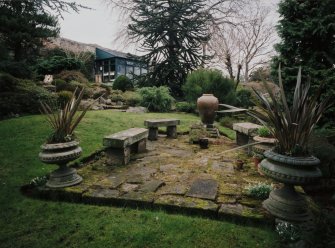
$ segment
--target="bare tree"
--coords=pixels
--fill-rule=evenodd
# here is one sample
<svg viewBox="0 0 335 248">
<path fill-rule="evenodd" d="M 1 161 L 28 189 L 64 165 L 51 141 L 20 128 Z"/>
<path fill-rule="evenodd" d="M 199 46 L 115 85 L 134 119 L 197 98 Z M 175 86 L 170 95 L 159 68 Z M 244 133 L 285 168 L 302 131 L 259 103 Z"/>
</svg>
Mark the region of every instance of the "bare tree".
<svg viewBox="0 0 335 248">
<path fill-rule="evenodd" d="M 233 25 L 238 21 L 234 19 L 239 11 L 245 4 L 246 0 L 205 0 L 205 7 L 203 11 L 207 13 L 212 16 L 211 21 L 207 26 L 210 33 L 211 27 L 218 26 L 229 23 L 229 24 Z M 120 20 L 122 20 L 123 26 L 119 30 L 118 34 L 113 41 L 122 44 L 122 48 L 126 48 L 130 46 L 136 46 L 136 41 L 130 39 L 127 28 L 128 22 L 129 24 L 132 16 L 134 17 L 135 10 L 134 7 L 135 6 L 133 0 L 105 0 L 106 4 L 111 8 L 114 14 L 118 14 Z M 174 0 L 177 1 L 188 1 L 186 0 Z"/>
<path fill-rule="evenodd" d="M 259 1 L 255 1 L 244 6 L 239 14 L 234 18 L 239 22 L 224 23 L 219 25 L 215 25 L 212 29 L 213 34 L 209 46 L 215 58 L 214 62 L 224 68 L 228 73 L 231 78 L 235 78 L 239 83 L 239 75 L 242 68 L 243 71 L 243 78 L 245 83 L 247 83 L 251 71 L 257 67 L 266 63 L 269 59 L 269 55 L 273 52 L 272 45 L 274 41 L 274 36 L 275 32 L 273 24 L 268 21 L 269 9 L 259 4 Z"/>
</svg>

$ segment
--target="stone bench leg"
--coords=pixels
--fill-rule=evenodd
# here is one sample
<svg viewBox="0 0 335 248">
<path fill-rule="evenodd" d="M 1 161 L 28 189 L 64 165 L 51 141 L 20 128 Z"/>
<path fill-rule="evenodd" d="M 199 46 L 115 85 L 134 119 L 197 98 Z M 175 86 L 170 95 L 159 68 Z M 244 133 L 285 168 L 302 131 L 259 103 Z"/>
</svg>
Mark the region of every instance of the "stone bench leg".
<svg viewBox="0 0 335 248">
<path fill-rule="evenodd" d="M 158 138 L 158 127 L 151 127 L 150 126 L 149 131 L 148 139 L 152 141 L 155 140 L 159 139 Z"/>
<path fill-rule="evenodd" d="M 236 132 L 236 141 L 237 145 L 241 146 L 244 145 L 248 144 L 249 142 L 249 136 L 245 134 L 240 132 Z"/>
<path fill-rule="evenodd" d="M 108 148 L 106 149 L 107 159 L 108 157 L 107 161 L 108 165 L 125 165 L 129 163 L 130 159 L 131 148 L 129 147 L 127 147 L 122 149 L 112 148 Z"/>
<path fill-rule="evenodd" d="M 172 138 L 177 138 L 177 127 L 175 126 L 167 126 L 167 137 Z"/>
<path fill-rule="evenodd" d="M 132 145 L 131 146 L 131 152 L 137 153 L 141 153 L 146 151 L 146 143 L 147 139 L 143 139 L 137 142 Z"/>
</svg>

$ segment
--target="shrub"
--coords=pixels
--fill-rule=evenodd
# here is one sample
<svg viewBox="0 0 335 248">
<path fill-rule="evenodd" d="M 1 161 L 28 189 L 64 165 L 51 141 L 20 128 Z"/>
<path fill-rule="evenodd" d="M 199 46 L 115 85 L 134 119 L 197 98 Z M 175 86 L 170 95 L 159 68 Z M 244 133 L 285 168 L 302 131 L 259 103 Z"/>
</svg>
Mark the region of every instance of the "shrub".
<svg viewBox="0 0 335 248">
<path fill-rule="evenodd" d="M 124 101 L 124 98 L 121 90 L 114 90 L 110 92 L 110 98 L 112 102 Z"/>
<path fill-rule="evenodd" d="M 124 92 L 124 91 L 128 90 L 132 90 L 134 87 L 132 82 L 128 77 L 124 75 L 121 75 L 117 77 L 113 83 L 112 89 L 113 88 L 115 90 L 120 90 Z"/>
<path fill-rule="evenodd" d="M 7 61 L 9 60 L 1 61 L 0 59 L 0 70 L 18 78 L 31 78 L 33 75 L 33 73 L 30 67 L 25 62 Z"/>
<path fill-rule="evenodd" d="M 236 105 L 240 107 L 247 108 L 248 108 L 254 105 L 251 100 L 251 95 L 252 97 L 251 91 L 250 91 L 246 89 L 242 89 L 238 91 L 237 90 L 236 97 Z"/>
<path fill-rule="evenodd" d="M 0 92 L 2 92 L 13 91 L 17 86 L 19 82 L 20 81 L 11 75 L 6 73 L 0 73 Z"/>
<path fill-rule="evenodd" d="M 56 55 L 54 56 L 39 60 L 36 66 L 36 69 L 39 74 L 52 74 L 59 73 L 64 70 L 79 70 L 83 65 L 83 63 L 79 60 L 75 58 L 63 56 Z"/>
<path fill-rule="evenodd" d="M 52 83 L 54 85 L 55 85 L 57 93 L 59 91 L 68 90 L 68 83 L 65 81 L 61 79 L 54 79 Z"/>
<path fill-rule="evenodd" d="M 76 81 L 84 84 L 88 84 L 88 80 L 87 79 L 81 72 L 77 71 L 65 71 L 67 70 L 63 71 L 58 74 L 54 75 L 54 78 L 57 79 L 61 79 L 67 82 Z"/>
<path fill-rule="evenodd" d="M 140 103 L 142 99 L 140 94 L 137 92 L 130 91 L 126 91 L 123 95 L 124 100 L 127 105 L 132 106 L 138 106 Z"/>
<path fill-rule="evenodd" d="M 175 108 L 176 106 L 176 111 L 181 112 L 194 113 L 196 109 L 196 105 L 195 103 L 185 102 L 177 102 Z"/>
<path fill-rule="evenodd" d="M 3 117 L 8 116 L 12 114 L 34 114 L 39 113 L 39 109 L 40 107 L 39 102 L 42 101 L 48 102 L 52 105 L 56 105 L 57 99 L 57 95 L 51 93 L 42 87 L 38 86 L 33 82 L 29 80 L 21 80 L 15 79 L 19 81 L 16 87 L 13 91 L 3 92 L 0 93 L 0 116 Z"/>
<path fill-rule="evenodd" d="M 149 111 L 160 112 L 167 112 L 171 110 L 172 104 L 174 102 L 174 98 L 170 95 L 169 87 L 163 86 L 158 87 L 154 86 L 155 87 L 146 87 L 139 89 L 139 92 L 142 97 L 142 99 L 140 105 L 147 108 Z"/>
<path fill-rule="evenodd" d="M 92 89 L 91 89 L 85 84 L 75 81 L 67 82 L 61 79 L 55 79 L 53 82 L 53 83 L 56 87 L 56 91 L 58 92 L 63 91 L 68 91 L 73 92 L 77 89 L 76 88 L 84 89 L 84 92 L 83 99 L 86 99 L 92 97 L 93 95 L 94 94 Z"/>
<path fill-rule="evenodd" d="M 240 121 L 239 121 L 236 119 L 230 116 L 225 116 L 221 118 L 219 122 L 220 122 L 220 125 L 228 128 L 233 129 L 233 124 L 237 122 L 242 122 Z"/>
<path fill-rule="evenodd" d="M 202 94 L 206 93 L 210 93 L 215 95 L 219 100 L 219 102 L 234 105 L 236 101 L 235 89 L 234 88 L 234 81 L 228 78 L 224 77 L 220 71 L 216 70 L 199 69 L 195 71 L 188 75 L 186 82 L 182 88 L 185 95 L 186 100 L 190 102 L 196 102 L 197 98 L 199 98 Z"/>
<path fill-rule="evenodd" d="M 283 242 L 293 242 L 298 241 L 301 237 L 301 231 L 299 227 L 288 222 L 282 221 L 276 225 L 276 231 Z"/>
<path fill-rule="evenodd" d="M 263 126 L 259 128 L 258 128 L 257 132 L 260 137 L 269 137 L 271 136 L 271 132 L 270 131 L 267 127 Z"/>
<path fill-rule="evenodd" d="M 259 183 L 256 185 L 251 185 L 246 188 L 249 196 L 259 199 L 266 199 L 268 198 L 270 193 L 272 189 L 272 186 L 264 183 Z"/>
<path fill-rule="evenodd" d="M 69 102 L 73 95 L 74 94 L 70 91 L 61 91 L 57 93 L 58 97 L 58 103 L 62 108 L 67 104 L 65 103 Z"/>
</svg>

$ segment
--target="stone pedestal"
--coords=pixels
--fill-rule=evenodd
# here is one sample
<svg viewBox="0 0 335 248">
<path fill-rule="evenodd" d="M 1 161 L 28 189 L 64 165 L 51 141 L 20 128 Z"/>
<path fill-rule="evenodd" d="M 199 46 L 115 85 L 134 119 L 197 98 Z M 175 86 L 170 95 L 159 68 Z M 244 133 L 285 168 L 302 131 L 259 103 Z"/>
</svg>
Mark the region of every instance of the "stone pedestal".
<svg viewBox="0 0 335 248">
<path fill-rule="evenodd" d="M 66 164 L 61 166 L 60 167 L 60 168 L 52 172 L 51 173 L 49 179 L 46 184 L 47 187 L 54 188 L 61 188 L 70 186 L 78 184 L 82 181 L 82 177 L 77 174 L 76 169 L 67 167 Z"/>
<path fill-rule="evenodd" d="M 158 127 L 150 127 L 149 130 L 149 134 L 148 138 L 150 141 L 154 141 L 158 139 Z"/>
<path fill-rule="evenodd" d="M 107 161 L 108 165 L 124 165 L 128 164 L 130 160 L 131 149 L 130 147 L 126 147 L 121 149 L 117 148 L 107 148 L 106 150 L 106 154 L 108 159 Z"/>
<path fill-rule="evenodd" d="M 177 127 L 175 126 L 167 126 L 167 137 L 172 138 L 177 138 Z"/>
</svg>

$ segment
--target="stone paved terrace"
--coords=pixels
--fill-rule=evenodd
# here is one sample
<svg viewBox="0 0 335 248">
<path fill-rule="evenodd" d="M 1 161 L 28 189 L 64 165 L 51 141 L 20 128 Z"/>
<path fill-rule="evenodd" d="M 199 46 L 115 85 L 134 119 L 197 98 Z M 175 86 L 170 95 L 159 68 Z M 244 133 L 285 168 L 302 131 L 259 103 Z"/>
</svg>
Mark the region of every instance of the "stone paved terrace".
<svg viewBox="0 0 335 248">
<path fill-rule="evenodd" d="M 260 181 L 270 183 L 269 179 L 259 175 L 250 159 L 240 149 L 222 155 L 221 152 L 236 147 L 235 142 L 225 137 L 211 140 L 209 149 L 200 149 L 198 145 L 188 143 L 188 135 L 182 135 L 175 139 L 168 139 L 164 137 L 159 137 L 158 141 L 148 141 L 147 146 L 148 152 L 133 155 L 129 164 L 125 166 L 107 166 L 104 153 L 97 154 L 78 169 L 78 173 L 83 177 L 83 182 L 79 185 L 63 189 L 50 189 L 41 187 L 36 192 L 38 197 L 87 203 L 162 209 L 169 211 L 185 213 L 193 213 L 211 216 L 217 218 L 235 217 L 260 221 L 268 221 L 267 215 L 261 207 L 261 201 L 248 197 L 244 188 L 250 184 L 255 184 Z M 236 158 L 246 159 L 247 163 L 242 171 L 234 170 L 234 162 Z"/>
</svg>

